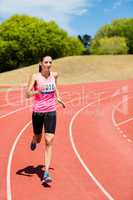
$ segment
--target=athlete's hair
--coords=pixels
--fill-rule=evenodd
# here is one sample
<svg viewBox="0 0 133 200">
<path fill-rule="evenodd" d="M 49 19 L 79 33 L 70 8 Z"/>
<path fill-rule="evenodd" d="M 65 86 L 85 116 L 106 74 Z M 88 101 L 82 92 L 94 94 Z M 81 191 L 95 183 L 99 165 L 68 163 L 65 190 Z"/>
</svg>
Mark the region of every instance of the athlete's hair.
<svg viewBox="0 0 133 200">
<path fill-rule="evenodd" d="M 42 65 L 41 64 L 45 58 L 49 58 L 52 59 L 52 57 L 50 56 L 43 56 L 45 57 L 41 57 L 39 65 L 39 72 L 43 71 L 42 70 Z"/>
<path fill-rule="evenodd" d="M 43 71 L 42 70 L 42 67 L 40 63 L 39 64 L 39 72 Z"/>
</svg>

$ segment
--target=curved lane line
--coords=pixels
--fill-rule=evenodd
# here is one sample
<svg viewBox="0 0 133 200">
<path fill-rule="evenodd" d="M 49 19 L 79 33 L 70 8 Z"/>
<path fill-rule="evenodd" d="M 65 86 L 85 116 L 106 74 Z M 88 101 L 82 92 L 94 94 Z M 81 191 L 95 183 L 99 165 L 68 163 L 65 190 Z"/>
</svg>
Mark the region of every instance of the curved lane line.
<svg viewBox="0 0 133 200">
<path fill-rule="evenodd" d="M 92 179 L 98 187 L 103 193 L 107 198 L 109 200 L 114 200 L 114 199 L 107 191 L 102 185 L 96 178 L 87 166 L 81 157 L 78 151 L 74 142 L 72 130 L 72 128 L 74 121 L 79 114 L 81 112 L 88 107 L 93 105 L 94 104 L 98 102 L 96 101 L 93 102 L 88 104 L 84 107 L 80 109 L 80 110 L 75 113 L 70 122 L 69 129 L 69 134 L 70 140 L 73 150 L 81 164 L 87 173 Z M 102 102 L 104 100 L 108 98 L 103 98 L 105 99 L 101 99 Z"/>
</svg>

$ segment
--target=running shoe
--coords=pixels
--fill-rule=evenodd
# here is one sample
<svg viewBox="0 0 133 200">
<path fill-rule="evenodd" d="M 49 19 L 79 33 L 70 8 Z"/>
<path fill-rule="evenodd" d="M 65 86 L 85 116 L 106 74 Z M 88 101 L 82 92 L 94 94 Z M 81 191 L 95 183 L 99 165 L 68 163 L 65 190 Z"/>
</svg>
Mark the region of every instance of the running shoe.
<svg viewBox="0 0 133 200">
<path fill-rule="evenodd" d="M 48 172 L 44 172 L 43 178 L 43 182 L 48 183 L 52 182 L 52 178 L 50 176 Z"/>
<path fill-rule="evenodd" d="M 32 141 L 30 147 L 33 152 L 35 150 L 37 145 L 36 144 L 36 143 Z"/>
</svg>

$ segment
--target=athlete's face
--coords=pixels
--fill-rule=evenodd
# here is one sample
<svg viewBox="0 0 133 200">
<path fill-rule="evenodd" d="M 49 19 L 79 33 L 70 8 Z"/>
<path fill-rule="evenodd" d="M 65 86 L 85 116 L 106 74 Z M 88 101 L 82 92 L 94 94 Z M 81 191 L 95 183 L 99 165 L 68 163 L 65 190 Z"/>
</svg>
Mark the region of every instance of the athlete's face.
<svg viewBox="0 0 133 200">
<path fill-rule="evenodd" d="M 50 57 L 45 57 L 42 62 L 42 70 L 45 71 L 49 71 L 52 65 L 52 58 Z"/>
</svg>

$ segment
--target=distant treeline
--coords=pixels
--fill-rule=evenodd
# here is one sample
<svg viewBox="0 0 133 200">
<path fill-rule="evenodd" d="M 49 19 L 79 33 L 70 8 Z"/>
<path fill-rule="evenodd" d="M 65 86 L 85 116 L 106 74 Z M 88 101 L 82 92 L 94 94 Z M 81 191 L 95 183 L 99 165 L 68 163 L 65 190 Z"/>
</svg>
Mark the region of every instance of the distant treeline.
<svg viewBox="0 0 133 200">
<path fill-rule="evenodd" d="M 75 37 L 69 36 L 67 32 L 60 28 L 54 21 L 46 22 L 45 20 L 34 17 L 23 15 L 16 15 L 6 20 L 0 24 L 0 72 L 6 71 L 21 67 L 30 65 L 36 63 L 38 63 L 41 57 L 46 55 L 50 55 L 54 58 L 57 58 L 66 56 L 88 54 L 133 54 L 133 18 L 129 18 L 113 20 L 114 21 L 110 24 L 105 25 L 99 29 L 94 38 L 87 34 L 80 36 Z"/>
</svg>

